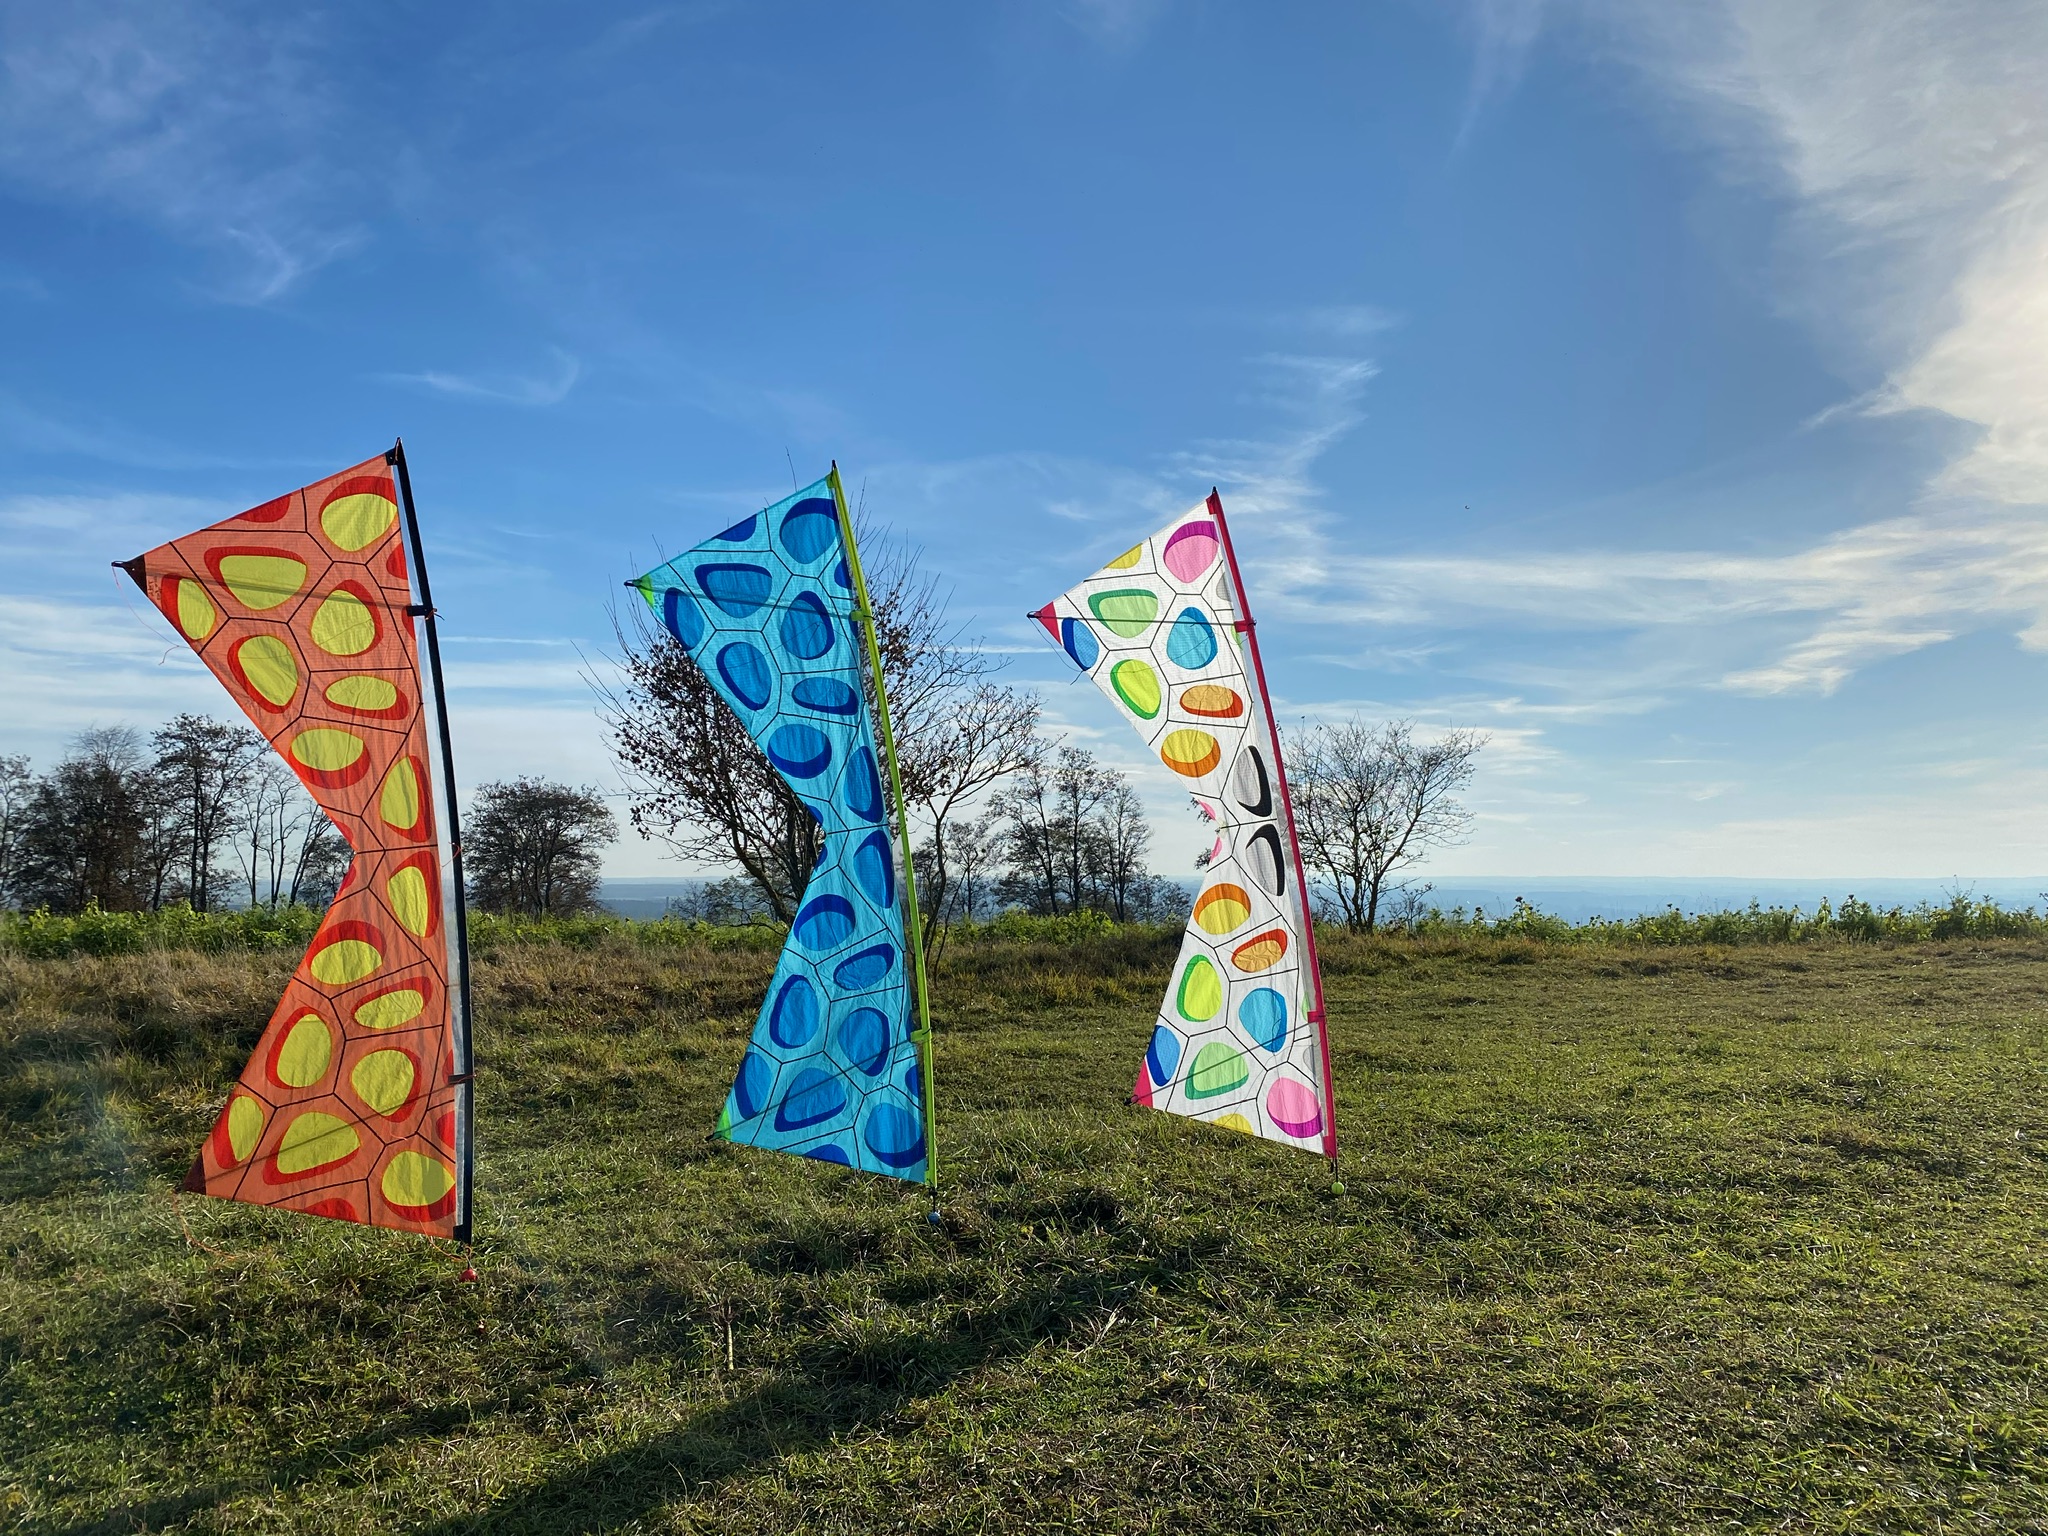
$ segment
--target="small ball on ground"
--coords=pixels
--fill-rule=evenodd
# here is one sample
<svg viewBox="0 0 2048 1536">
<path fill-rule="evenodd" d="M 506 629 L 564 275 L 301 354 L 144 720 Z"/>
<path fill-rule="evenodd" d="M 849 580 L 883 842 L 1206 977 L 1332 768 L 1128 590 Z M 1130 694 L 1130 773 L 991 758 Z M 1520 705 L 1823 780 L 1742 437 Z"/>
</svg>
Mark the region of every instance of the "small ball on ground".
<svg viewBox="0 0 2048 1536">
<path fill-rule="evenodd" d="M 1334 1195 L 1342 1196 L 1346 1191 L 1346 1185 L 1340 1180 L 1333 1180 L 1330 1187 L 1330 1192 Z"/>
</svg>

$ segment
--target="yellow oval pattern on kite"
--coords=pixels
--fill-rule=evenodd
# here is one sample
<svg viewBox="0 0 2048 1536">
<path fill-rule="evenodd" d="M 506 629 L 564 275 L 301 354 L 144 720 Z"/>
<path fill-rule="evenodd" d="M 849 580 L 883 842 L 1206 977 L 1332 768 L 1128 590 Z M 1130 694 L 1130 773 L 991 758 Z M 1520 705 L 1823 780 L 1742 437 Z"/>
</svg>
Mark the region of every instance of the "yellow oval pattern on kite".
<svg viewBox="0 0 2048 1536">
<path fill-rule="evenodd" d="M 391 908 L 401 924 L 416 936 L 425 936 L 430 920 L 429 894 L 424 874 L 416 865 L 399 869 L 387 882 L 386 892 Z"/>
<path fill-rule="evenodd" d="M 344 1160 L 360 1147 L 360 1138 L 352 1126 L 335 1116 L 317 1111 L 308 1111 L 299 1115 L 285 1130 L 275 1157 L 278 1173 L 285 1175 L 298 1174 Z"/>
<path fill-rule="evenodd" d="M 372 975 L 381 966 L 383 957 L 376 947 L 366 941 L 352 938 L 338 940 L 323 947 L 310 959 L 309 968 L 316 979 L 328 986 L 348 985 Z"/>
<path fill-rule="evenodd" d="M 340 497 L 327 505 L 320 514 L 321 527 L 328 539 L 342 549 L 352 553 L 360 550 L 382 535 L 392 524 L 398 514 L 396 504 L 380 494 L 363 493 Z"/>
<path fill-rule="evenodd" d="M 260 1102 L 247 1095 L 236 1095 L 229 1103 L 226 1114 L 227 1139 L 236 1162 L 245 1161 L 253 1152 L 264 1124 L 264 1114 Z"/>
<path fill-rule="evenodd" d="M 1193 915 L 1196 922 L 1204 931 L 1216 936 L 1228 934 L 1244 924 L 1251 914 L 1250 898 L 1244 889 L 1234 884 L 1225 883 L 1216 886 L 1203 893 L 1195 905 Z"/>
<path fill-rule="evenodd" d="M 1249 1134 L 1255 1134 L 1255 1128 L 1247 1118 L 1240 1113 L 1232 1112 L 1220 1116 L 1208 1123 Z"/>
<path fill-rule="evenodd" d="M 390 826 L 409 831 L 419 824 L 421 810 L 420 787 L 410 759 L 400 757 L 387 773 L 379 797 L 378 809 L 381 819 Z"/>
<path fill-rule="evenodd" d="M 367 675 L 356 675 L 341 678 L 327 685 L 323 696 L 331 703 L 344 708 L 367 711 L 389 710 L 398 699 L 397 687 L 385 678 Z"/>
<path fill-rule="evenodd" d="M 304 562 L 285 556 L 233 554 L 220 557 L 218 567 L 222 580 L 236 599 L 250 610 L 263 611 L 280 606 L 296 595 L 305 581 L 307 568 Z"/>
<path fill-rule="evenodd" d="M 325 1076 L 332 1058 L 332 1038 L 326 1023 L 315 1014 L 308 1013 L 301 1016 L 290 1028 L 277 1054 L 275 1069 L 278 1080 L 289 1087 L 306 1088 L 319 1083 Z"/>
<path fill-rule="evenodd" d="M 386 993 L 364 1002 L 355 1009 L 353 1017 L 358 1026 L 374 1030 L 385 1030 L 408 1023 L 422 1013 L 425 1007 L 425 998 L 419 990 L 405 988 Z"/>
<path fill-rule="evenodd" d="M 396 1207 L 429 1207 L 441 1200 L 456 1186 L 453 1170 L 437 1159 L 412 1151 L 400 1152 L 387 1166 L 381 1180 L 382 1193 L 387 1202 Z"/>
<path fill-rule="evenodd" d="M 1231 955 L 1232 962 L 1241 972 L 1254 973 L 1265 970 L 1278 963 L 1286 954 L 1288 946 L 1286 934 L 1281 930 L 1275 929 L 1259 935 L 1239 946 Z"/>
<path fill-rule="evenodd" d="M 1112 570 L 1130 569 L 1138 564 L 1143 554 L 1143 544 L 1132 548 L 1108 563 L 1105 569 Z"/>
<path fill-rule="evenodd" d="M 1223 1003 L 1223 988 L 1215 968 L 1206 957 L 1198 955 L 1190 960 L 1184 972 L 1177 994 L 1176 1005 L 1183 1018 L 1194 1023 L 1204 1022 L 1216 1015 Z"/>
<path fill-rule="evenodd" d="M 194 642 L 204 641 L 212 632 L 218 620 L 218 612 L 197 581 L 181 578 L 177 580 L 176 599 L 177 620 L 183 633 Z"/>
<path fill-rule="evenodd" d="M 1220 761 L 1221 751 L 1216 738 L 1203 730 L 1181 729 L 1169 733 L 1161 743 L 1160 754 L 1165 766 L 1184 776 L 1198 779 L 1213 770 Z"/>
<path fill-rule="evenodd" d="M 311 624 L 311 634 L 314 642 L 329 654 L 346 657 L 360 654 L 374 645 L 377 635 L 375 619 L 361 599 L 346 590 L 336 590 L 326 597 L 315 612 Z"/>
<path fill-rule="evenodd" d="M 1192 714 L 1206 718 L 1233 719 L 1245 713 L 1243 699 L 1233 689 L 1215 684 L 1199 684 L 1184 691 L 1180 700 L 1182 708 Z"/>
<path fill-rule="evenodd" d="M 257 635 L 243 641 L 236 650 L 235 657 L 250 685 L 265 701 L 280 708 L 288 704 L 298 691 L 298 677 L 294 655 L 284 641 L 273 635 Z"/>
<path fill-rule="evenodd" d="M 388 1116 L 402 1108 L 411 1096 L 415 1077 L 412 1059 L 403 1051 L 387 1049 L 372 1052 L 364 1056 L 351 1071 L 350 1082 L 357 1097 L 378 1114 Z"/>
<path fill-rule="evenodd" d="M 330 727 L 314 727 L 301 732 L 292 739 L 289 752 L 292 758 L 306 768 L 321 772 L 334 772 L 348 768 L 361 758 L 366 748 L 363 739 L 350 732 Z"/>
<path fill-rule="evenodd" d="M 1155 718 L 1160 709 L 1162 694 L 1158 676 L 1146 662 L 1133 658 L 1118 662 L 1111 668 L 1110 679 L 1117 697 L 1136 714 L 1147 720 Z"/>
</svg>

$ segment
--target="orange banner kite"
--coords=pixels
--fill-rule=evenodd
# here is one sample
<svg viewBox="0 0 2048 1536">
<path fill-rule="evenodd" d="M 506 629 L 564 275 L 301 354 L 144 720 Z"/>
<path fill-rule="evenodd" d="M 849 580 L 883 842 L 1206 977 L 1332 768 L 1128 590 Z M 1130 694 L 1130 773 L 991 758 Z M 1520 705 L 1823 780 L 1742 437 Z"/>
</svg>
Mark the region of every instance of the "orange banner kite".
<svg viewBox="0 0 2048 1536">
<path fill-rule="evenodd" d="M 460 917 L 444 868 L 414 619 L 428 612 L 412 593 L 401 516 L 397 449 L 122 564 L 234 697 L 354 850 L 342 884 L 184 1184 L 188 1191 L 316 1215 L 467 1240 L 469 1223 L 470 1072 Z"/>
</svg>

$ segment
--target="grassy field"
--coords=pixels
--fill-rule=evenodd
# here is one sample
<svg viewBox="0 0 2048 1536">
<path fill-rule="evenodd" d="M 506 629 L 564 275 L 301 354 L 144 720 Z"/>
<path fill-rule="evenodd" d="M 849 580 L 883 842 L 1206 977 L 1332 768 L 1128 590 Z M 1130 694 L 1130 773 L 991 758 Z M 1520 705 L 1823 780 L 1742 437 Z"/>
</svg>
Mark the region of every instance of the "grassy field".
<svg viewBox="0 0 2048 1536">
<path fill-rule="evenodd" d="M 503 944 L 481 962 L 477 1283 L 446 1246 L 173 1193 L 292 962 L 289 952 L 0 960 L 0 1528 L 29 1532 L 1023 1532 L 2048 1531 L 2048 944 L 2038 940 L 1644 949 L 1480 938 L 1333 943 L 1328 965 L 1349 1192 L 1334 1196 L 1316 1160 L 1123 1104 L 1174 943 L 1142 932 L 1060 946 L 989 940 L 951 948 L 938 985 L 945 1222 L 927 1226 L 920 1190 L 706 1141 L 773 958 L 748 947 Z"/>
</svg>

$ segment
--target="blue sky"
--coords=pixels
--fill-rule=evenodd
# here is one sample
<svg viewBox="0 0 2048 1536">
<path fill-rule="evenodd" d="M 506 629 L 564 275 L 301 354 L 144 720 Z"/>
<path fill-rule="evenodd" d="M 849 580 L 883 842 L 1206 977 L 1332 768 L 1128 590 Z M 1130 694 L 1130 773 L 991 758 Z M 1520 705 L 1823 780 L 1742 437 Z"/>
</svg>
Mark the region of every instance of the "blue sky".
<svg viewBox="0 0 2048 1536">
<path fill-rule="evenodd" d="M 1169 780 L 1022 615 L 1219 484 L 1240 538 L 1282 719 L 1396 715 L 1487 730 L 1472 842 L 1438 862 L 1443 873 L 2019 877 L 2048 866 L 2048 221 L 2048 10 L 2037 3 L 1539 0 L 1289 6 L 1137 0 L 1034 4 L 692 5 L 658 8 L 23 4 L 0 2 L 0 362 L 0 746 L 49 762 L 77 729 L 229 704 L 106 564 L 407 439 L 446 625 L 464 778 L 535 771 L 616 788 L 584 675 L 602 670 L 618 583 L 838 460 L 874 515 L 922 546 L 955 602 L 1073 737 L 1134 771 L 1155 810 L 1163 867 L 1179 873 L 1203 839 Z M 673 867 L 629 839 L 610 865 L 621 876 Z"/>
</svg>

